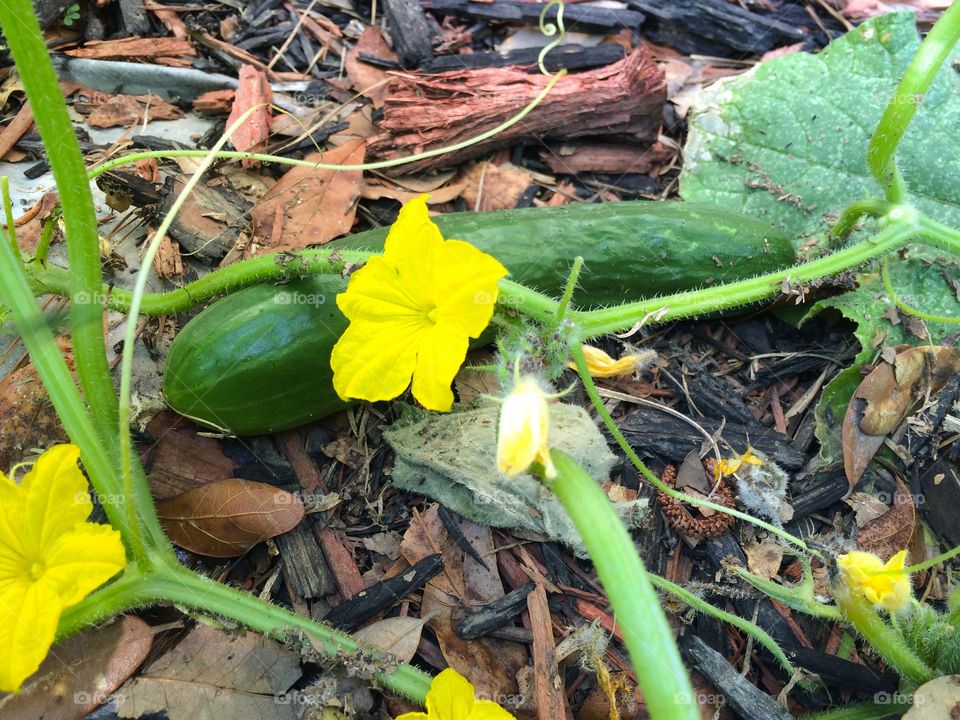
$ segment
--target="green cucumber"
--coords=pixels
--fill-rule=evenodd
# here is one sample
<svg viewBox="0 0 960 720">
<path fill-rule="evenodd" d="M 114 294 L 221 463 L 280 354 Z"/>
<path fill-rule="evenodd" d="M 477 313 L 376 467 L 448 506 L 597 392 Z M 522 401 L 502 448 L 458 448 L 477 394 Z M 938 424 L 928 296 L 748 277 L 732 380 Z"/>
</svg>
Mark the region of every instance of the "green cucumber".
<svg viewBox="0 0 960 720">
<path fill-rule="evenodd" d="M 574 301 L 581 308 L 608 305 L 734 280 L 785 267 L 794 262 L 794 252 L 784 234 L 761 222 L 714 208 L 689 204 L 632 201 L 616 203 L 442 215 L 435 218 L 445 237 L 465 240 L 498 258 L 511 271 L 511 279 L 555 296 L 559 295 L 575 255 L 583 256 L 585 263 Z M 207 425 L 241 435 L 265 434 L 288 428 L 327 416 L 347 406 L 333 391 L 329 353 L 347 324 L 334 301 L 347 284 L 340 276 L 320 275 L 281 284 L 262 284 L 243 289 L 216 301 L 185 325 L 176 336 L 166 360 L 164 393 L 171 408 Z M 332 248 L 381 250 L 387 228 L 362 233 L 328 245 Z"/>
</svg>

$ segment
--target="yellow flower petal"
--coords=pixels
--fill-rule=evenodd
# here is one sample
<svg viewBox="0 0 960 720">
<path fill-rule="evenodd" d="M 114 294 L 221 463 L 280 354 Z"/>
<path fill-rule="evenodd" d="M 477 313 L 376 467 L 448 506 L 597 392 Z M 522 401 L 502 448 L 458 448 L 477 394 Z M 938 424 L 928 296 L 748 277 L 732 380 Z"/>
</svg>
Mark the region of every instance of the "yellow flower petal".
<svg viewBox="0 0 960 720">
<path fill-rule="evenodd" d="M 453 404 L 452 381 L 466 357 L 469 342 L 465 336 L 447 331 L 439 323 L 434 329 L 422 333 L 418 342 L 416 367 L 414 371 L 411 389 L 415 398 L 428 410 L 446 412 L 450 410 Z"/>
<path fill-rule="evenodd" d="M 25 493 L 26 500 L 25 533 L 24 544 L 29 547 L 45 548 L 63 531 L 88 518 L 93 510 L 87 483 L 78 466 L 79 450 L 75 445 L 63 444 L 53 446 L 43 453 L 21 482 L 21 491 Z"/>
<path fill-rule="evenodd" d="M 92 509 L 86 482 L 77 465 L 79 450 L 73 445 L 57 445 L 44 452 L 18 487 L 5 477 L 0 477 L 0 639 L 0 690 L 16 691 L 24 679 L 35 671 L 49 650 L 63 608 L 77 603 L 86 595 L 121 570 L 127 564 L 119 533 L 110 527 L 85 522 Z"/>
<path fill-rule="evenodd" d="M 421 712 L 409 712 L 397 717 L 395 720 L 430 720 L 428 714 Z"/>
<path fill-rule="evenodd" d="M 549 453 L 548 437 L 549 423 L 549 409 L 545 395 L 534 378 L 522 378 L 516 385 L 511 393 L 505 398 L 501 408 L 498 432 L 497 465 L 500 472 L 509 477 L 524 472 L 535 462 L 543 463 L 548 478 L 554 476 L 555 472 Z"/>
<path fill-rule="evenodd" d="M 885 563 L 877 556 L 870 552 L 853 551 L 837 557 L 837 562 L 841 572 L 841 580 L 852 592 L 861 596 L 873 605 L 894 612 L 903 607 L 912 597 L 909 574 L 902 572 L 906 564 L 907 550 L 902 550 Z"/>
<path fill-rule="evenodd" d="M 426 195 L 406 203 L 389 233 L 383 255 L 372 259 L 353 275 L 346 291 L 337 296 L 337 305 L 351 323 L 333 350 L 331 358 L 335 390 L 343 399 L 386 400 L 400 395 L 411 383 L 414 396 L 428 409 L 447 411 L 454 402 L 450 386 L 465 357 L 468 340 L 479 335 L 489 323 L 497 296 L 497 282 L 508 273 L 499 262 L 463 241 L 445 241 L 426 211 Z"/>
<path fill-rule="evenodd" d="M 64 608 L 74 605 L 126 567 L 126 556 L 119 532 L 107 525 L 82 523 L 57 538 L 43 557 L 44 571 L 41 580 L 58 594 Z"/>
<path fill-rule="evenodd" d="M 0 692 L 17 692 L 25 679 L 35 672 L 45 657 L 53 641 L 61 611 L 59 599 L 46 585 L 23 581 L 8 586 L 0 597 Z"/>
<path fill-rule="evenodd" d="M 474 689 L 469 681 L 453 669 L 448 668 L 437 675 L 431 683 L 431 688 L 426 697 L 427 714 L 430 720 L 467 720 L 475 704 Z"/>
</svg>

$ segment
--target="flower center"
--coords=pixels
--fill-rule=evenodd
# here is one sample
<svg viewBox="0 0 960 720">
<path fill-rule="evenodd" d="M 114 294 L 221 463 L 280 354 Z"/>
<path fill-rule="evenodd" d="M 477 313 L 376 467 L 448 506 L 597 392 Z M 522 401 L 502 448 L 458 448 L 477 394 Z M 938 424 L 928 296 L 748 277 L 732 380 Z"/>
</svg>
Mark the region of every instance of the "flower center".
<svg viewBox="0 0 960 720">
<path fill-rule="evenodd" d="M 30 565 L 29 572 L 30 579 L 34 581 L 39 581 L 46 571 L 45 563 L 41 560 L 37 560 Z"/>
<path fill-rule="evenodd" d="M 427 315 L 427 319 L 432 323 L 436 324 L 437 320 L 438 308 L 435 306 L 428 311 Z"/>
</svg>

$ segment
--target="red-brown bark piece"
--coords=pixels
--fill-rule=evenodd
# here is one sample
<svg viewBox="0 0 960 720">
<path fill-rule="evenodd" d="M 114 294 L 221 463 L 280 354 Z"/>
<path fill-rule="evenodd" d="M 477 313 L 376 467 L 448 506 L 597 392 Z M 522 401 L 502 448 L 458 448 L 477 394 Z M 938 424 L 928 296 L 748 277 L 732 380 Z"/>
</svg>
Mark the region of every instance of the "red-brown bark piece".
<svg viewBox="0 0 960 720">
<path fill-rule="evenodd" d="M 27 131 L 33 123 L 33 115 L 29 103 L 24 103 L 16 115 L 0 132 L 0 158 L 6 155 Z"/>
<path fill-rule="evenodd" d="M 142 122 L 145 115 L 148 121 L 161 120 L 173 120 L 182 117 L 184 113 L 177 107 L 154 95 L 134 96 L 133 95 L 112 95 L 93 109 L 87 117 L 87 124 L 92 127 L 105 128 L 120 126 L 131 126 Z"/>
<path fill-rule="evenodd" d="M 607 143 L 567 143 L 551 147 L 540 153 L 542 159 L 554 173 L 574 175 L 583 172 L 589 172 L 611 174 L 649 174 L 657 171 L 670 163 L 679 151 L 658 142 L 649 147 L 638 147 L 634 145 Z"/>
<path fill-rule="evenodd" d="M 239 83 L 227 123 L 228 129 L 251 109 L 255 108 L 232 134 L 229 140 L 238 151 L 255 151 L 263 148 L 269 136 L 271 123 L 270 106 L 272 99 L 272 92 L 265 73 L 250 65 L 244 64 L 239 70 Z M 244 165 L 247 166 L 252 162 L 244 159 Z"/>
<path fill-rule="evenodd" d="M 564 684 L 559 672 L 551 619 L 546 592 L 543 585 L 538 583 L 534 592 L 528 594 L 527 601 L 533 636 L 533 648 L 532 646 L 534 687 L 537 712 L 540 720 L 553 720 L 566 717 L 565 700 L 563 690 Z"/>
<path fill-rule="evenodd" d="M 197 57 L 197 52 L 188 40 L 171 37 L 143 38 L 135 36 L 121 39 L 89 41 L 83 47 L 65 51 L 68 56 L 80 58 L 124 60 L 130 59 L 145 60 L 163 58 L 174 58 Z"/>
<path fill-rule="evenodd" d="M 253 224 L 253 239 L 245 252 L 246 257 L 267 252 L 301 249 L 308 246 L 322 244 L 349 232 L 354 222 L 362 177 L 362 171 L 323 170 L 298 166 L 287 172 L 250 211 Z M 306 157 L 307 161 L 329 164 L 361 164 L 364 160 L 364 144 L 362 140 L 355 140 L 323 153 L 314 153 Z"/>
<path fill-rule="evenodd" d="M 376 160 L 396 158 L 451 145 L 474 137 L 503 123 L 532 101 L 547 85 L 550 78 L 518 68 L 481 68 L 438 73 L 396 73 L 388 88 L 380 134 L 369 146 L 369 156 Z M 634 142 L 652 141 L 659 129 L 666 92 L 665 77 L 649 52 L 641 46 L 622 60 L 604 67 L 568 76 L 560 79 L 543 101 L 520 122 L 489 139 L 453 153 L 403 166 L 404 173 L 441 166 L 452 165 L 499 147 L 514 144 L 528 138 L 560 137 L 565 139 L 596 135 L 620 135 Z"/>
<path fill-rule="evenodd" d="M 212 115 L 217 115 L 228 114 L 231 110 L 236 92 L 234 89 L 224 89 L 222 90 L 215 90 L 204 93 L 195 99 L 192 104 L 194 111 L 201 114 Z"/>
</svg>

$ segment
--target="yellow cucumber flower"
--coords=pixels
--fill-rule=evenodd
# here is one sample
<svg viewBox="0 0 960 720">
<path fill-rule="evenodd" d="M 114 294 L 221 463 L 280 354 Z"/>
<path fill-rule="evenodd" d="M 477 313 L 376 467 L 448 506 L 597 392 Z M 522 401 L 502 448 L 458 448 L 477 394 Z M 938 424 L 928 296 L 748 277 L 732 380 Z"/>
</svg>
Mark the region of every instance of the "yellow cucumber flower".
<svg viewBox="0 0 960 720">
<path fill-rule="evenodd" d="M 427 712 L 412 712 L 398 716 L 395 720 L 516 720 L 513 716 L 492 700 L 476 700 L 472 684 L 455 670 L 448 668 L 434 677 L 426 697 Z"/>
<path fill-rule="evenodd" d="M 715 480 L 718 481 L 723 477 L 733 475 L 740 469 L 742 465 L 747 464 L 759 466 L 763 465 L 763 461 L 755 455 L 752 447 L 748 447 L 743 454 L 729 458 L 722 459 L 714 464 L 714 472 Z"/>
<path fill-rule="evenodd" d="M 584 344 L 580 346 L 585 358 L 590 375 L 596 378 L 609 378 L 630 375 L 636 372 L 641 356 L 634 354 L 628 354 L 616 360 L 600 348 Z M 569 363 L 568 367 L 576 369 L 575 363 Z"/>
<path fill-rule="evenodd" d="M 93 509 L 86 480 L 78 468 L 79 450 L 72 444 L 55 445 L 44 452 L 18 485 L 0 471 L 0 649 L 0 691 L 16 692 L 26 678 L 36 671 L 53 642 L 62 610 L 74 605 L 125 567 L 126 557 L 119 533 L 111 527 L 86 521 Z"/>
<path fill-rule="evenodd" d="M 550 457 L 548 444 L 549 412 L 546 396 L 535 378 L 526 377 L 518 379 L 512 391 L 503 401 L 500 413 L 497 452 L 497 465 L 500 472 L 509 477 L 524 472 L 536 461 L 544 466 L 547 477 L 554 477 L 556 472 Z"/>
<path fill-rule="evenodd" d="M 385 400 L 399 396 L 411 383 L 413 396 L 428 410 L 449 411 L 453 401 L 451 382 L 465 359 L 469 339 L 478 337 L 490 322 L 498 293 L 497 282 L 509 273 L 499 261 L 461 240 L 444 240 L 437 225 L 429 219 L 425 195 L 408 202 L 389 232 L 382 256 L 373 257 L 352 275 L 347 290 L 337 296 L 337 305 L 351 323 L 332 351 L 333 386 L 342 399 Z"/>
<path fill-rule="evenodd" d="M 860 551 L 854 551 L 838 556 L 837 561 L 840 571 L 840 579 L 852 593 L 864 597 L 874 607 L 881 607 L 891 612 L 901 609 L 910 599 L 912 594 L 909 574 L 902 571 L 906 565 L 907 550 L 902 550 L 893 556 L 885 563 L 877 556 L 872 553 Z"/>
</svg>

